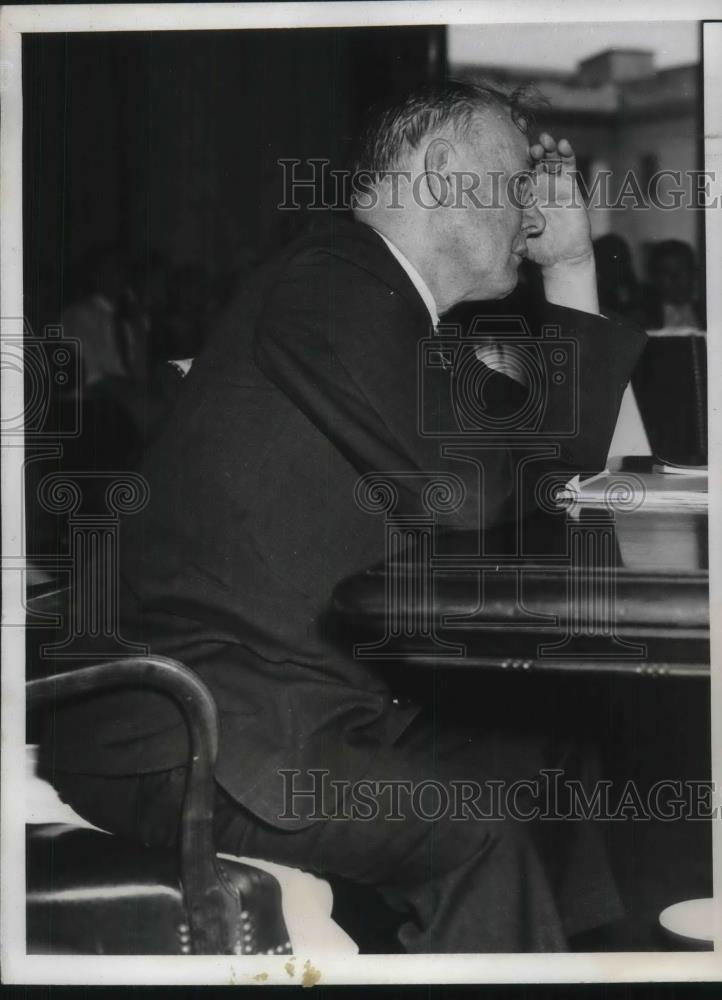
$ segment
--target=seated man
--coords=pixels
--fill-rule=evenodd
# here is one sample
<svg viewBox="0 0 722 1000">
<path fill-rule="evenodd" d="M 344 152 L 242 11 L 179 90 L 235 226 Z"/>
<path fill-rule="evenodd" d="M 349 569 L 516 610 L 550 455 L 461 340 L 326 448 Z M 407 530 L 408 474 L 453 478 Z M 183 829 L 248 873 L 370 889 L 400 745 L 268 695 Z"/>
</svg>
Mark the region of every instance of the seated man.
<svg viewBox="0 0 722 1000">
<path fill-rule="evenodd" d="M 599 316 L 589 222 L 573 191 L 574 154 L 568 142 L 544 134 L 529 148 L 523 111 L 496 90 L 451 82 L 419 91 L 379 116 L 365 138 L 358 164 L 371 183 L 357 187 L 353 222 L 335 220 L 330 230 L 296 241 L 244 286 L 187 378 L 175 409 L 144 462 L 151 498 L 147 508 L 128 522 L 122 534 L 123 635 L 191 665 L 213 690 L 221 717 L 216 838 L 221 850 L 278 861 L 372 885 L 405 915 L 399 940 L 411 952 L 564 951 L 571 936 L 618 917 L 619 903 L 596 831 L 583 822 L 541 828 L 490 811 L 485 782 L 531 779 L 545 766 L 584 767 L 581 753 L 542 734 L 500 730 L 489 705 L 472 729 L 435 722 L 413 705 L 397 703 L 380 671 L 330 642 L 321 623 L 335 584 L 384 557 L 383 526 L 357 503 L 359 477 L 378 472 L 396 488 L 400 511 L 421 510 L 421 493 L 431 474 L 454 473 L 466 497 L 448 523 L 479 529 L 517 515 L 512 451 L 500 445 L 482 450 L 477 462 L 442 455 L 438 438 L 422 434 L 418 422 L 446 424 L 453 415 L 442 412 L 450 372 L 431 368 L 419 414 L 417 347 L 447 310 L 464 299 L 498 299 L 514 290 L 520 261 L 527 256 L 541 268 L 549 322 L 578 344 L 578 372 L 564 393 L 577 391 L 578 434 L 559 441 L 555 458 L 539 461 L 536 475 L 603 469 L 622 394 L 643 343 L 643 334 Z M 56 713 L 53 781 L 74 808 L 97 825 L 156 843 L 174 839 L 184 776 L 184 729 L 164 701 L 150 693 L 109 696 Z M 430 819 L 433 803 L 403 792 L 430 781 L 445 789 L 454 781 L 477 782 L 480 792 L 455 818 Z M 484 382 L 490 405 L 502 407 L 522 389 L 500 359 L 489 357 Z M 554 432 L 555 404 L 545 407 L 545 430 Z"/>
</svg>

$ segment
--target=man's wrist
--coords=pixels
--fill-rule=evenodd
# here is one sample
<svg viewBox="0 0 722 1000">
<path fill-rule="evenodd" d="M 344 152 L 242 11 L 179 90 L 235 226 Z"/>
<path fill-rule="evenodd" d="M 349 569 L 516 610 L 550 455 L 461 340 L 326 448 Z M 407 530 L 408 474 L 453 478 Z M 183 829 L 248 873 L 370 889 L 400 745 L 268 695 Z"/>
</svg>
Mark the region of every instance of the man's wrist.
<svg viewBox="0 0 722 1000">
<path fill-rule="evenodd" d="M 552 264 L 541 266 L 542 277 L 555 277 L 568 271 L 571 274 L 578 274 L 590 269 L 596 272 L 596 266 L 593 251 L 590 249 L 589 251 L 574 257 L 564 258 Z"/>
<path fill-rule="evenodd" d="M 591 313 L 598 314 L 599 310 L 595 261 L 592 252 L 563 260 L 541 269 L 545 295 L 548 302 Z"/>
</svg>

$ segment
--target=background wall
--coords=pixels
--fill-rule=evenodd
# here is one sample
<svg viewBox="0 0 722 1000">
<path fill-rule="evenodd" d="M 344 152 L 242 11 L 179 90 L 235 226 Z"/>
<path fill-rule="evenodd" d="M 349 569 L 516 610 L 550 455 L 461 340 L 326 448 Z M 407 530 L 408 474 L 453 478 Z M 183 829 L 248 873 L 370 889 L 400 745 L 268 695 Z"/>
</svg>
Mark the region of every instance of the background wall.
<svg viewBox="0 0 722 1000">
<path fill-rule="evenodd" d="M 444 28 L 411 28 L 28 35 L 23 39 L 25 276 L 26 310 L 34 327 L 59 320 L 62 307 L 72 296 L 73 264 L 95 245 L 112 242 L 149 265 L 157 251 L 175 266 L 197 261 L 218 277 L 266 255 L 304 224 L 303 213 L 276 210 L 283 195 L 279 158 L 328 158 L 333 168 L 342 166 L 360 119 L 373 101 L 444 72 Z"/>
<path fill-rule="evenodd" d="M 512 87 L 531 83 L 551 102 L 542 124 L 555 134 L 567 136 L 574 146 L 579 166 L 589 183 L 601 169 L 612 170 L 610 189 L 614 201 L 629 171 L 633 171 L 646 192 L 646 178 L 657 170 L 688 171 L 703 168 L 702 75 L 700 61 L 700 25 L 692 21 L 658 22 L 647 24 L 619 22 L 536 25 L 452 25 L 448 32 L 449 71 L 464 78 L 497 80 Z M 593 237 L 612 232 L 627 239 L 639 277 L 644 279 L 650 243 L 672 238 L 688 242 L 704 266 L 704 214 L 684 206 L 670 211 L 653 206 L 632 211 L 629 198 L 625 207 L 591 210 Z M 672 180 L 660 184 L 659 197 L 665 199 Z"/>
<path fill-rule="evenodd" d="M 327 158 L 332 168 L 342 166 L 363 115 L 374 101 L 445 72 L 447 40 L 444 27 L 413 28 L 109 33 L 25 36 L 23 45 L 24 99 L 26 312 L 34 328 L 59 320 L 63 305 L 72 299 L 75 264 L 90 249 L 102 243 L 115 243 L 149 272 L 158 253 L 174 267 L 197 264 L 219 281 L 265 256 L 309 222 L 306 213 L 278 211 L 283 195 L 280 158 Z M 534 81 L 553 103 L 548 126 L 565 132 L 576 146 L 583 171 L 590 177 L 601 165 L 612 168 L 617 185 L 630 168 L 640 172 L 652 158 L 661 170 L 700 167 L 701 95 L 699 65 L 673 66 L 674 59 L 689 58 L 691 48 L 665 51 L 662 38 L 679 36 L 681 29 L 658 24 L 648 52 L 636 48 L 609 59 L 589 55 L 588 25 L 576 45 L 558 43 L 559 26 L 535 33 L 540 69 L 521 65 L 523 52 L 503 66 L 504 43 L 522 39 L 518 26 L 454 26 L 449 32 L 453 74 L 495 76 L 507 84 Z M 593 214 L 594 236 L 612 230 L 628 239 L 641 278 L 648 243 L 673 236 L 690 242 L 704 261 L 702 212 L 646 210 L 596 210 Z"/>
</svg>

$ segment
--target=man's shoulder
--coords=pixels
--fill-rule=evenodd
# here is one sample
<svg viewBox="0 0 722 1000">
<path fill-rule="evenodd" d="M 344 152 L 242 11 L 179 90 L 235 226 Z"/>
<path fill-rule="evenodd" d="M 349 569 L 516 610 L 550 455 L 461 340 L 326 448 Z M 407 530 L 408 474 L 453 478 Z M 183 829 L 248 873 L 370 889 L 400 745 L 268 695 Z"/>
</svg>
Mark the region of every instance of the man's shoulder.
<svg viewBox="0 0 722 1000">
<path fill-rule="evenodd" d="M 287 275 L 292 281 L 301 277 L 310 284 L 328 282 L 328 287 L 343 288 L 346 279 L 359 284 L 358 294 L 372 294 L 374 289 L 388 302 L 388 291 L 396 294 L 426 322 L 427 308 L 406 272 L 388 248 L 383 238 L 369 225 L 343 217 L 332 216 L 317 223 L 312 230 L 290 243 L 271 265 L 279 278 Z"/>
<path fill-rule="evenodd" d="M 295 239 L 278 254 L 272 263 L 280 264 L 282 271 L 301 262 L 331 263 L 340 261 L 386 277 L 389 271 L 389 253 L 382 238 L 370 226 L 356 222 L 346 217 L 327 216 L 314 223 L 308 231 Z"/>
<path fill-rule="evenodd" d="M 314 249 L 362 254 L 366 253 L 375 254 L 383 251 L 384 241 L 373 228 L 363 223 L 355 221 L 351 216 L 329 213 L 320 213 L 318 218 L 312 220 L 304 232 L 296 237 L 286 248 L 291 253 Z"/>
</svg>

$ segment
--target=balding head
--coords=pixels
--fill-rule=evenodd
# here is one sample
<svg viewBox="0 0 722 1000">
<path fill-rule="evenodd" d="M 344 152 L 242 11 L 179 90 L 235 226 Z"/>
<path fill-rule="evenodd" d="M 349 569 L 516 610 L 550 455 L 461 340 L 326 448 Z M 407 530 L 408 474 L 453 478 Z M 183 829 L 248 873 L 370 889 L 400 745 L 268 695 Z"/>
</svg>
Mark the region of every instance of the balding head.
<svg viewBox="0 0 722 1000">
<path fill-rule="evenodd" d="M 521 133 L 526 133 L 538 97 L 529 90 L 518 89 L 509 94 L 491 86 L 451 80 L 441 83 L 420 87 L 401 100 L 374 111 L 357 144 L 353 165 L 354 173 L 367 175 L 373 182 L 378 182 L 390 171 L 405 169 L 423 140 L 442 135 L 459 140 L 466 138 L 488 110 L 514 123 Z"/>
<path fill-rule="evenodd" d="M 521 91 L 508 95 L 496 88 L 448 80 L 442 84 L 424 87 L 378 112 L 361 137 L 354 163 L 355 217 L 379 230 L 409 258 L 430 286 L 440 312 L 466 297 L 499 298 L 509 293 L 516 284 L 516 272 L 526 244 L 522 231 L 524 200 L 516 196 L 516 181 L 525 181 L 530 162 L 526 137 L 533 106 Z M 543 228 L 543 220 L 536 210 L 535 226 Z"/>
</svg>

